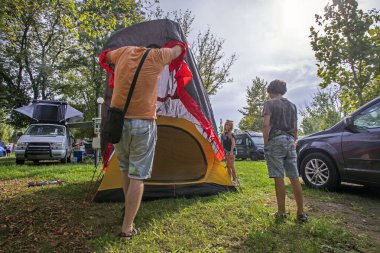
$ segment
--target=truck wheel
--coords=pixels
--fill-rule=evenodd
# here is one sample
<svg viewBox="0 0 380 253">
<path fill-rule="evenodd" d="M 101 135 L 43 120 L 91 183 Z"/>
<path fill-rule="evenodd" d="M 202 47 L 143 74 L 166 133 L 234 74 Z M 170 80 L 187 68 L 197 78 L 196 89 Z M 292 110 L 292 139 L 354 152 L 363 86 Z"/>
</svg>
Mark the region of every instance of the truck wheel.
<svg viewBox="0 0 380 253">
<path fill-rule="evenodd" d="M 68 153 L 66 149 L 66 154 L 64 158 L 63 158 L 59 161 L 64 164 L 68 162 L 68 156 L 67 158 Z"/>
<path fill-rule="evenodd" d="M 257 154 L 251 153 L 250 155 L 250 159 L 253 161 L 257 161 L 258 159 L 256 155 Z"/>
<path fill-rule="evenodd" d="M 21 165 L 25 163 L 25 160 L 16 159 L 16 163 L 17 165 Z"/>
<path fill-rule="evenodd" d="M 330 158 L 326 155 L 322 153 L 311 153 L 304 158 L 301 163 L 301 175 L 305 184 L 313 188 L 320 189 L 334 190 L 338 188 L 341 182 L 339 174 L 335 165 Z"/>
</svg>

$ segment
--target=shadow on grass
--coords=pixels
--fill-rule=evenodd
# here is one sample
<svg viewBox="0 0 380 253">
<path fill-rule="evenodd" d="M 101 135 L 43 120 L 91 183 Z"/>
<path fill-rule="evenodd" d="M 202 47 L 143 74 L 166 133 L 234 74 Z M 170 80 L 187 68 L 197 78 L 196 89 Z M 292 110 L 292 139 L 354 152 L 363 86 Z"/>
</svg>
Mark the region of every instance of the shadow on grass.
<svg viewBox="0 0 380 253">
<path fill-rule="evenodd" d="M 124 203 L 97 203 L 85 201 L 89 182 L 81 182 L 62 185 L 54 185 L 26 188 L 11 197 L 0 198 L 0 248 L 6 252 L 54 252 L 88 252 L 92 251 L 90 247 L 102 247 L 95 241 L 100 241 L 104 238 L 119 240 L 115 235 L 120 232 Z M 142 231 L 149 231 L 152 221 L 168 217 L 193 204 L 200 201 L 204 202 L 213 199 L 213 197 L 206 197 L 202 198 L 182 199 L 166 199 L 143 202 L 139 213 L 136 219 L 136 225 Z"/>
</svg>

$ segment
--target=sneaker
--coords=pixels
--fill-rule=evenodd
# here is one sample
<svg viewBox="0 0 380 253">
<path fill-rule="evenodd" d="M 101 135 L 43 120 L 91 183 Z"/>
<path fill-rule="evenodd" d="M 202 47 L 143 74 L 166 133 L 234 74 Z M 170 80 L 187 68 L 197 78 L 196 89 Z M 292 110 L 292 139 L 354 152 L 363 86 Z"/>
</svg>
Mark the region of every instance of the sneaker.
<svg viewBox="0 0 380 253">
<path fill-rule="evenodd" d="M 239 182 L 236 180 L 232 180 L 233 185 L 237 188 L 241 187 L 240 186 Z"/>
<path fill-rule="evenodd" d="M 303 214 L 298 214 L 297 217 L 297 221 L 301 223 L 305 223 L 308 222 L 309 218 L 307 214 L 305 213 L 301 213 Z"/>
<path fill-rule="evenodd" d="M 275 221 L 276 223 L 285 222 L 288 217 L 287 214 L 280 214 L 277 212 L 273 214 L 275 218 Z"/>
</svg>

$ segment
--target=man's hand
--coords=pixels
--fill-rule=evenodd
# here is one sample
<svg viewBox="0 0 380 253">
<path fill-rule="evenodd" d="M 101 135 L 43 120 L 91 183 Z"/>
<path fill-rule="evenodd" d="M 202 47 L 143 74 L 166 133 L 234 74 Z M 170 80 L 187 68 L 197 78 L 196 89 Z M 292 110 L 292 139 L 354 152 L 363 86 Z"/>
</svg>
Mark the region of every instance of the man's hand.
<svg viewBox="0 0 380 253">
<path fill-rule="evenodd" d="M 111 62 L 110 57 L 110 52 L 107 52 L 105 56 L 106 61 L 109 63 Z"/>
<path fill-rule="evenodd" d="M 173 60 L 181 55 L 183 51 L 183 48 L 181 46 L 177 45 L 175 46 L 171 48 L 170 47 L 172 54 L 172 60 Z"/>
</svg>

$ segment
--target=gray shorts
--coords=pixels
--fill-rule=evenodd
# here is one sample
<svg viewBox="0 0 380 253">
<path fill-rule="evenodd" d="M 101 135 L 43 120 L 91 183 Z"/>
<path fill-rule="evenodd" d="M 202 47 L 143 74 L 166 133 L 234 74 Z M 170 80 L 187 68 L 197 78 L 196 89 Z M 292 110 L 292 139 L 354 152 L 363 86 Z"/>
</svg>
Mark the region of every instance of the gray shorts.
<svg viewBox="0 0 380 253">
<path fill-rule="evenodd" d="M 125 119 L 123 129 L 122 136 L 120 142 L 115 145 L 115 151 L 118 158 L 121 171 L 128 171 L 129 178 L 142 180 L 150 178 L 151 174 L 157 136 L 157 127 L 154 120 L 134 119 Z"/>
<path fill-rule="evenodd" d="M 271 138 L 265 148 L 265 156 L 267 167 L 269 173 L 269 177 L 273 178 L 277 177 L 284 178 L 284 172 L 287 177 L 294 178 L 299 176 L 297 165 L 297 158 L 296 151 L 294 143 L 294 138 L 290 136 L 286 135 L 281 135 Z"/>
</svg>

